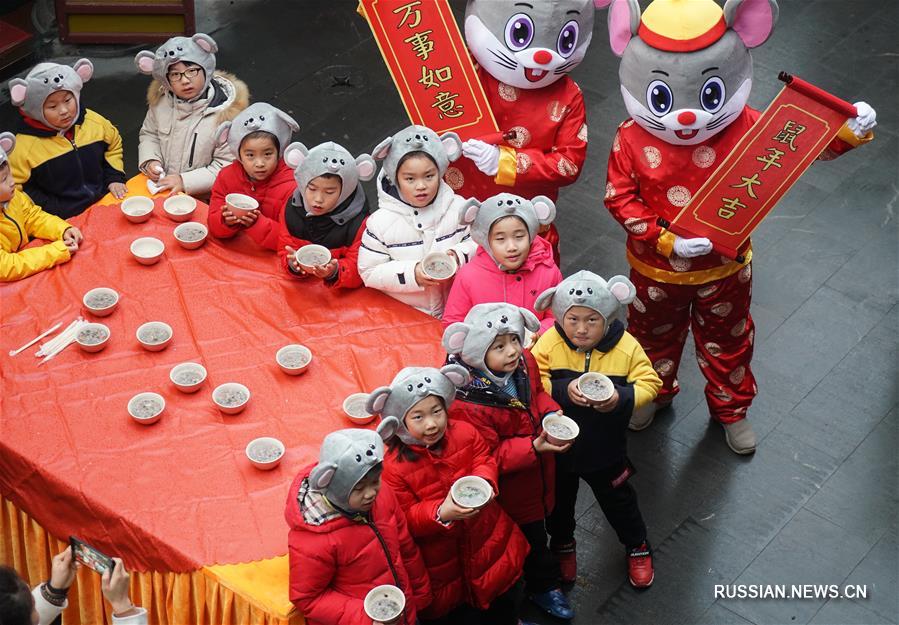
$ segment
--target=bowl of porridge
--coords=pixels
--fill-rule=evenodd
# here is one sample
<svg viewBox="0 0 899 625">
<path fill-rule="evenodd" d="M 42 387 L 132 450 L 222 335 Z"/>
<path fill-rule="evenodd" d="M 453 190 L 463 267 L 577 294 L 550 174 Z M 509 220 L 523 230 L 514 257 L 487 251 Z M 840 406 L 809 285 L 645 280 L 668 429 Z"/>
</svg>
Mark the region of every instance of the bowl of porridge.
<svg viewBox="0 0 899 625">
<path fill-rule="evenodd" d="M 280 369 L 285 373 L 289 375 L 298 375 L 305 373 L 312 359 L 312 354 L 310 349 L 300 344 L 290 344 L 279 349 L 276 353 L 276 361 Z"/>
<path fill-rule="evenodd" d="M 188 362 L 175 365 L 170 371 L 170 380 L 177 389 L 185 393 L 192 393 L 197 391 L 203 384 L 207 376 L 207 372 L 204 366 L 197 363 Z"/>
<path fill-rule="evenodd" d="M 167 198 L 163 204 L 163 209 L 170 220 L 177 222 L 185 222 L 189 220 L 197 208 L 197 201 L 191 196 L 184 194 L 179 194 Z"/>
<path fill-rule="evenodd" d="M 489 502 L 493 494 L 492 486 L 486 480 L 477 476 L 465 476 L 455 481 L 451 488 L 451 497 L 456 504 L 463 508 L 474 509 L 482 507 Z"/>
<path fill-rule="evenodd" d="M 133 241 L 130 246 L 131 253 L 138 262 L 144 265 L 152 265 L 159 261 L 164 251 L 164 243 L 159 239 L 152 237 L 142 237 Z"/>
<path fill-rule="evenodd" d="M 366 405 L 369 397 L 369 393 L 354 393 L 345 398 L 342 405 L 343 410 L 351 422 L 358 425 L 364 425 L 370 423 L 376 416 L 366 411 Z"/>
<path fill-rule="evenodd" d="M 208 227 L 201 223 L 192 221 L 183 223 L 176 227 L 173 232 L 175 239 L 182 248 L 190 250 L 197 249 L 203 245 L 208 235 Z"/>
<path fill-rule="evenodd" d="M 574 420 L 566 416 L 553 412 L 545 416 L 542 423 L 543 429 L 546 433 L 546 438 L 548 442 L 554 445 L 561 446 L 567 445 L 575 440 L 579 433 L 579 427 Z"/>
<path fill-rule="evenodd" d="M 445 280 L 450 278 L 457 272 L 457 263 L 453 257 L 443 252 L 433 252 L 426 255 L 421 262 L 421 269 L 424 274 L 433 279 L 438 280 Z"/>
<path fill-rule="evenodd" d="M 173 331 L 170 325 L 163 322 L 156 321 L 152 321 L 143 324 L 137 329 L 136 334 L 137 340 L 144 349 L 154 352 L 163 350 L 168 346 L 173 337 Z"/>
<path fill-rule="evenodd" d="M 100 287 L 89 290 L 83 297 L 83 304 L 91 314 L 97 317 L 104 317 L 110 315 L 115 309 L 119 300 L 119 295 L 114 289 L 103 287 Z"/>
<path fill-rule="evenodd" d="M 310 244 L 302 247 L 296 251 L 295 256 L 296 261 L 304 271 L 311 272 L 313 267 L 327 264 L 332 258 L 331 250 L 326 247 L 314 244 Z"/>
<path fill-rule="evenodd" d="M 266 470 L 270 470 L 276 467 L 281 461 L 285 453 L 285 446 L 280 440 L 270 437 L 262 437 L 251 440 L 248 444 L 245 450 L 246 455 L 249 460 L 257 469 Z"/>
<path fill-rule="evenodd" d="M 239 413 L 245 409 L 250 399 L 250 391 L 245 385 L 233 382 L 229 382 L 220 385 L 215 388 L 212 395 L 213 401 L 222 413 L 230 415 Z"/>
<path fill-rule="evenodd" d="M 376 587 L 369 591 L 365 597 L 363 606 L 367 616 L 374 621 L 382 623 L 388 623 L 398 618 L 404 611 L 406 599 L 402 590 L 395 585 L 385 584 Z"/>
<path fill-rule="evenodd" d="M 121 204 L 121 210 L 127 220 L 133 223 L 142 223 L 147 221 L 151 218 L 154 205 L 153 199 L 141 196 L 136 196 L 125 199 Z"/>
<path fill-rule="evenodd" d="M 151 392 L 144 392 L 136 395 L 131 398 L 128 403 L 127 408 L 129 414 L 135 421 L 144 425 L 148 425 L 156 422 L 161 418 L 165 405 L 165 401 L 163 397 L 157 393 Z"/>
<path fill-rule="evenodd" d="M 614 392 L 614 385 L 610 378 L 600 373 L 593 372 L 589 372 L 582 375 L 578 378 L 577 386 L 581 393 L 591 401 L 601 402 L 610 399 Z"/>
<path fill-rule="evenodd" d="M 225 196 L 225 202 L 229 210 L 237 217 L 242 217 L 259 208 L 259 202 L 254 198 L 245 194 L 235 193 L 230 193 Z"/>
</svg>

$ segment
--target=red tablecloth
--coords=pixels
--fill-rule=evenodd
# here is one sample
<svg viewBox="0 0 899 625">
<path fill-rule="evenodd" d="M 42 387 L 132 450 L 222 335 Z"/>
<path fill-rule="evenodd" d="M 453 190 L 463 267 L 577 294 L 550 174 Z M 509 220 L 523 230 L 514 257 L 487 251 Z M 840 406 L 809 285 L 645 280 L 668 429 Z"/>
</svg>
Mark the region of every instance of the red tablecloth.
<svg viewBox="0 0 899 625">
<path fill-rule="evenodd" d="M 0 286 L 0 358 L 3 382 L 0 417 L 0 491 L 56 536 L 77 535 L 108 553 L 127 554 L 129 566 L 139 570 L 190 571 L 205 565 L 254 561 L 286 553 L 286 526 L 282 515 L 289 482 L 298 468 L 315 458 L 324 434 L 351 425 L 339 408 L 345 395 L 387 383 L 402 366 L 440 364 L 439 322 L 372 290 L 335 291 L 317 282 L 299 282 L 279 273 L 275 256 L 242 237 L 222 243 L 211 239 L 195 252 L 179 248 L 172 234 L 174 226 L 158 205 L 149 223 L 129 224 L 116 206 L 97 206 L 74 220 L 87 238 L 71 262 L 19 282 Z M 12 359 L 6 354 L 60 320 L 66 324 L 82 313 L 82 294 L 96 286 L 109 286 L 122 295 L 116 312 L 100 321 L 110 327 L 112 336 L 105 351 L 89 355 L 73 345 L 41 367 L 32 348 Z M 277 469 L 266 473 L 251 467 L 244 454 L 246 443 L 258 436 L 276 436 L 288 446 L 285 458 Z M 159 391 L 168 402 L 162 420 L 148 427 L 132 422 L 125 408 L 130 397 L 140 391 Z M 210 400 L 213 387 L 227 381 L 243 382 L 252 392 L 249 408 L 235 416 L 223 416 Z M 170 367 L 184 361 L 202 362 L 210 374 L 202 390 L 191 396 L 175 390 L 168 378 Z M 308 374 L 286 377 L 273 360 L 278 347 L 295 342 L 307 345 L 314 353 Z M 138 325 L 154 319 L 172 325 L 175 338 L 166 350 L 154 354 L 141 349 L 134 336 Z M 157 265 L 143 267 L 130 256 L 129 245 L 138 236 L 156 236 L 166 243 L 165 255 Z"/>
</svg>

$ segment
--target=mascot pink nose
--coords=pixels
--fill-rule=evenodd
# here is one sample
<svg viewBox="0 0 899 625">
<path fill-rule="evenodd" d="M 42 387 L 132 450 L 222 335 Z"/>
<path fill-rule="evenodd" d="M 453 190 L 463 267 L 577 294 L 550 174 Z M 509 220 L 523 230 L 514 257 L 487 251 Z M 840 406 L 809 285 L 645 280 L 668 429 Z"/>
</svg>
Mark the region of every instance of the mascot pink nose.
<svg viewBox="0 0 899 625">
<path fill-rule="evenodd" d="M 690 111 L 683 111 L 678 114 L 677 119 L 678 122 L 683 125 L 689 125 L 693 124 L 696 120 L 696 114 Z"/>
<path fill-rule="evenodd" d="M 545 50 L 539 50 L 534 53 L 533 59 L 535 63 L 542 65 L 546 65 L 552 61 L 552 54 Z"/>
</svg>

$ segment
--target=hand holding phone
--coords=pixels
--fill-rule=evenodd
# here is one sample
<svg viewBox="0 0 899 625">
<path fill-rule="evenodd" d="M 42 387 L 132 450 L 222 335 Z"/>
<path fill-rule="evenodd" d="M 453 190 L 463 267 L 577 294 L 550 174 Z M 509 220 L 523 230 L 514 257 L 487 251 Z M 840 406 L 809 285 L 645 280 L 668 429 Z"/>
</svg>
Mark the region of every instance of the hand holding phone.
<svg viewBox="0 0 899 625">
<path fill-rule="evenodd" d="M 111 574 L 115 565 L 113 559 L 107 556 L 95 548 L 90 546 L 74 536 L 70 536 L 70 542 L 72 554 L 77 561 L 97 572 L 101 575 L 108 570 Z"/>
</svg>

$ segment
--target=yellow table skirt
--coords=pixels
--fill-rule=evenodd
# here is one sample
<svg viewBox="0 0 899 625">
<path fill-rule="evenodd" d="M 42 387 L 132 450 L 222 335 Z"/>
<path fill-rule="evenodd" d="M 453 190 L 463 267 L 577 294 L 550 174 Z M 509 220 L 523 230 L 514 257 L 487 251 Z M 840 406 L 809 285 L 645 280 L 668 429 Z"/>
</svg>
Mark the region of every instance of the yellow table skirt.
<svg viewBox="0 0 899 625">
<path fill-rule="evenodd" d="M 154 572 L 131 572 L 131 600 L 148 610 L 149 623 L 157 625 L 301 625 L 305 621 L 293 611 L 287 596 L 288 582 L 287 556 L 246 564 L 214 566 L 188 573 Z M 32 587 L 49 579 L 52 557 L 63 550 L 68 544 L 50 535 L 34 520 L 0 495 L 0 562 L 16 569 Z M 101 592 L 99 575 L 82 566 L 69 593 L 69 604 L 63 615 L 63 625 L 112 624 L 111 614 Z"/>
</svg>

